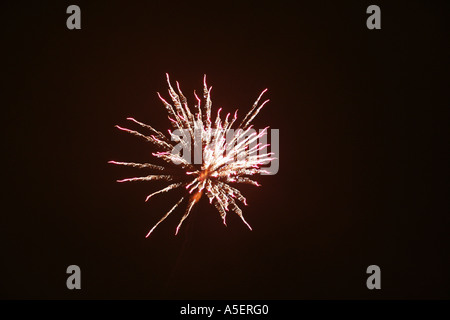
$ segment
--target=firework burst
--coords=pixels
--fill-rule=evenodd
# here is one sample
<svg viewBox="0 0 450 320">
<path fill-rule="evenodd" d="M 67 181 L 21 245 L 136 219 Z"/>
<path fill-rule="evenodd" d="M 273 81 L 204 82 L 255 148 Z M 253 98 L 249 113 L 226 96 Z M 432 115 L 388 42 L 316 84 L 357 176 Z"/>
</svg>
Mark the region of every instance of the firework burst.
<svg viewBox="0 0 450 320">
<path fill-rule="evenodd" d="M 175 131 L 168 130 L 168 136 L 148 125 L 131 118 L 126 118 L 150 132 L 147 136 L 136 131 L 117 126 L 118 129 L 139 137 L 155 145 L 160 151 L 151 154 L 169 164 L 164 166 L 146 163 L 108 161 L 112 164 L 152 170 L 153 174 L 119 180 L 117 182 L 128 182 L 158 180 L 165 180 L 169 182 L 168 186 L 147 196 L 145 202 L 155 195 L 179 188 L 186 188 L 186 193 L 153 227 L 146 236 L 147 238 L 185 199 L 187 203 L 185 212 L 176 229 L 176 234 L 194 206 L 201 198 L 204 193 L 210 201 L 217 209 L 225 225 L 227 212 L 232 211 L 236 213 L 248 227 L 252 229 L 245 219 L 237 201 L 247 206 L 246 199 L 234 185 L 244 183 L 259 186 L 258 182 L 250 178 L 261 173 L 269 173 L 260 167 L 274 160 L 273 153 L 267 153 L 268 144 L 258 143 L 259 139 L 268 133 L 266 128 L 258 133 L 252 128 L 251 122 L 269 100 L 259 104 L 260 99 L 267 89 L 262 92 L 244 118 L 234 130 L 233 127 L 237 120 L 237 110 L 231 118 L 229 112 L 222 120 L 219 109 L 214 120 L 211 116 L 212 103 L 211 98 L 211 87 L 207 87 L 205 75 L 203 85 L 203 101 L 194 93 L 197 103 L 193 111 L 190 109 L 177 81 L 177 93 L 172 87 L 167 74 L 168 90 L 173 106 L 158 94 L 168 113 L 170 122 Z M 193 162 L 187 157 L 192 152 L 201 160 Z M 183 151 L 183 156 L 176 148 L 175 142 Z"/>
</svg>

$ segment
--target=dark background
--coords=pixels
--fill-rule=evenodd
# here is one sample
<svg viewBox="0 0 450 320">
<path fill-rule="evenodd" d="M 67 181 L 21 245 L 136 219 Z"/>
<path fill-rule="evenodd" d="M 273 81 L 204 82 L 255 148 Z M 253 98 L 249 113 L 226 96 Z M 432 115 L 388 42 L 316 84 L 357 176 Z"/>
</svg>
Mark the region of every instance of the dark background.
<svg viewBox="0 0 450 320">
<path fill-rule="evenodd" d="M 448 140 L 443 130 L 448 126 L 448 101 L 443 91 L 448 89 L 448 4 L 411 1 L 319 1 L 315 3 L 254 1 L 168 2 L 55 1 L 24 3 L 9 1 L 1 4 L 2 63 L 2 181 L 0 297 L 6 299 L 408 299 L 450 298 L 448 243 Z M 115 129 L 114 124 L 127 125 L 126 117 L 131 116 L 164 131 L 170 127 L 165 110 L 156 95 L 157 90 L 167 98 L 165 72 L 178 81 L 192 106 L 194 89 L 201 90 L 203 73 L 212 87 L 213 106 L 231 112 L 239 108 L 241 117 L 265 87 L 271 100 L 255 120 L 256 128 L 280 128 L 280 169 L 278 175 L 260 177 L 261 187 L 245 186 L 241 188 L 249 203 L 243 213 L 254 229 L 250 232 L 237 216 L 230 214 L 225 228 L 217 212 L 204 198 L 192 213 L 178 236 L 173 235 L 183 210 L 176 211 L 146 240 L 147 232 L 181 195 L 175 191 L 144 202 L 145 197 L 163 184 L 153 183 L 119 184 L 114 180 L 137 175 L 140 171 L 106 164 L 108 160 L 151 162 L 151 145 Z M 371 3 L 381 6 L 382 30 L 366 29 L 366 9 Z M 66 29 L 66 7 L 72 3 L 81 7 L 82 30 Z M 82 290 L 66 289 L 66 268 L 73 263 L 81 267 Z M 381 290 L 366 289 L 366 268 L 373 263 L 381 267 Z"/>
</svg>

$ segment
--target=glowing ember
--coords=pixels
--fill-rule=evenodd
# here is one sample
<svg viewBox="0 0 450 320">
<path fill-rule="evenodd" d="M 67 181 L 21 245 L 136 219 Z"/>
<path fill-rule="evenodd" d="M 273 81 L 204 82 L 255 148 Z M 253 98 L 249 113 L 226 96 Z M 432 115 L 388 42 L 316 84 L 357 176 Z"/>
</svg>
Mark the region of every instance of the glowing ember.
<svg viewBox="0 0 450 320">
<path fill-rule="evenodd" d="M 264 151 L 269 145 L 256 142 L 267 133 L 267 127 L 257 133 L 250 124 L 269 99 L 258 105 L 261 97 L 267 90 L 262 92 L 236 130 L 231 129 L 237 119 L 237 110 L 231 120 L 228 113 L 222 122 L 219 108 L 215 121 L 211 121 L 211 86 L 208 90 L 205 75 L 203 95 L 204 102 L 202 107 L 201 101 L 194 92 L 197 101 L 196 112 L 192 113 L 182 92 L 177 81 L 178 94 L 172 87 L 167 74 L 167 80 L 169 87 L 169 94 L 173 102 L 173 107 L 157 93 L 169 113 L 169 119 L 175 132 L 168 131 L 171 140 L 159 131 L 148 125 L 131 118 L 126 118 L 151 132 L 148 136 L 132 130 L 116 126 L 119 129 L 142 138 L 158 147 L 161 151 L 152 154 L 156 157 L 160 158 L 179 169 L 180 173 L 173 173 L 169 166 L 161 166 L 148 163 L 137 163 L 109 161 L 111 164 L 151 169 L 160 173 L 120 180 L 117 182 L 125 182 L 159 180 L 174 182 L 166 187 L 147 196 L 146 202 L 154 195 L 182 187 L 187 190 L 187 195 L 183 196 L 157 223 L 148 233 L 146 237 L 181 204 L 182 200 L 187 199 L 187 208 L 176 229 L 176 234 L 196 203 L 201 199 L 202 195 L 206 195 L 219 212 L 224 224 L 226 225 L 226 214 L 231 208 L 251 230 L 250 226 L 243 217 L 242 211 L 237 204 L 236 199 L 246 205 L 246 199 L 241 192 L 230 184 L 246 183 L 260 186 L 257 182 L 249 177 L 262 173 L 269 173 L 261 168 L 262 164 L 267 164 L 274 159 L 271 154 Z M 189 158 L 193 150 L 195 160 L 193 164 Z M 179 146 L 183 151 L 183 155 L 176 151 Z M 173 142 L 179 143 L 174 146 Z"/>
</svg>

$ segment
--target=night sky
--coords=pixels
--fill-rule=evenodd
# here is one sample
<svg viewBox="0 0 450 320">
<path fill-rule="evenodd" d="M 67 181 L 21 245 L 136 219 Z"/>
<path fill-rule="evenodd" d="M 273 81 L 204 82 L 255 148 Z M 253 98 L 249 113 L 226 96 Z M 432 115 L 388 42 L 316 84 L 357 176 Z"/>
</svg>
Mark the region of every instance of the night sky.
<svg viewBox="0 0 450 320">
<path fill-rule="evenodd" d="M 407 1 L 316 1 L 312 4 L 300 1 L 211 1 L 207 3 L 158 1 L 44 1 L 24 3 L 10 1 L 1 4 L 2 66 L 2 204 L 0 230 L 0 299 L 449 299 L 449 279 L 448 137 L 444 132 L 448 125 L 448 34 L 448 3 Z M 270 100 L 253 123 L 258 128 L 269 126 L 280 130 L 280 169 L 277 175 L 260 177 L 261 188 L 243 184 L 240 189 L 249 201 L 243 214 L 254 229 L 250 232 L 237 215 L 230 213 L 225 228 L 216 209 L 203 197 L 175 237 L 174 231 L 185 209 L 177 210 L 146 239 L 147 232 L 182 195 L 182 189 L 144 201 L 146 196 L 164 186 L 163 182 L 119 184 L 115 180 L 141 174 L 140 170 L 109 165 L 106 161 L 152 162 L 153 146 L 114 128 L 114 124 L 135 128 L 125 120 L 131 116 L 164 132 L 171 126 L 156 91 L 168 99 L 165 72 L 178 81 L 191 106 L 195 101 L 193 90 L 201 91 L 204 73 L 212 90 L 213 108 L 233 113 L 237 107 L 241 118 L 264 88 L 269 89 L 265 96 Z M 81 7 L 81 30 L 66 29 L 66 7 L 74 3 Z M 381 30 L 366 29 L 366 8 L 373 3 L 381 7 Z M 81 290 L 66 289 L 66 268 L 73 263 L 81 268 Z M 366 289 L 367 267 L 373 264 L 381 267 L 381 290 Z"/>
</svg>

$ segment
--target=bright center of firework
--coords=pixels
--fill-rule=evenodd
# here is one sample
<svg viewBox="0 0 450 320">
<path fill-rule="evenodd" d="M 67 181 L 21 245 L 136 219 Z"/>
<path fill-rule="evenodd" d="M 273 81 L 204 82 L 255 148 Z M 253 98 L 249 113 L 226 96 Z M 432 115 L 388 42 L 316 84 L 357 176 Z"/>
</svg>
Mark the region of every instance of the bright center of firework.
<svg viewBox="0 0 450 320">
<path fill-rule="evenodd" d="M 240 201 L 246 206 L 246 199 L 233 184 L 245 183 L 259 186 L 258 182 L 249 177 L 265 172 L 260 165 L 271 163 L 273 153 L 268 153 L 264 151 L 268 144 L 255 143 L 266 134 L 266 128 L 258 134 L 250 133 L 252 129 L 250 123 L 269 100 L 259 105 L 259 100 L 267 89 L 262 92 L 236 130 L 232 139 L 228 139 L 228 135 L 237 119 L 237 111 L 232 119 L 228 113 L 223 120 L 220 116 L 220 108 L 215 121 L 211 117 L 211 111 L 212 103 L 210 97 L 211 87 L 207 88 L 205 75 L 203 93 L 204 103 L 194 94 L 198 102 L 194 112 L 188 107 L 187 100 L 181 91 L 177 81 L 178 94 L 172 87 L 167 74 L 167 80 L 169 87 L 169 94 L 173 102 L 172 106 L 157 93 L 169 114 L 169 120 L 175 130 L 185 130 L 188 136 L 194 140 L 198 131 L 201 139 L 199 146 L 204 146 L 202 150 L 203 160 L 200 168 L 173 152 L 174 148 L 173 142 L 181 139 L 169 131 L 170 139 L 161 132 L 148 125 L 131 118 L 127 119 L 150 131 L 151 135 L 145 135 L 135 131 L 117 126 L 121 130 L 142 138 L 158 147 L 160 151 L 152 155 L 167 162 L 168 166 L 161 166 L 148 163 L 139 163 L 110 161 L 109 163 L 157 171 L 161 173 L 119 180 L 117 182 L 125 182 L 159 180 L 164 180 L 173 182 L 166 187 L 147 196 L 146 202 L 154 195 L 182 187 L 186 189 L 187 195 L 183 196 L 155 225 L 148 233 L 147 238 L 156 227 L 172 213 L 186 197 L 188 206 L 176 229 L 177 234 L 183 222 L 187 218 L 193 207 L 201 198 L 204 193 L 218 211 L 225 225 L 227 213 L 230 209 L 238 215 L 247 226 L 251 228 L 244 218 L 241 210 L 236 201 Z M 182 175 L 171 172 L 169 166 L 174 164 L 186 173 Z"/>
<path fill-rule="evenodd" d="M 202 182 L 210 177 L 210 173 L 209 169 L 204 169 L 206 170 L 201 171 L 199 175 L 199 178 L 198 178 L 200 182 Z"/>
<path fill-rule="evenodd" d="M 210 172 L 209 169 L 204 169 L 206 170 L 201 171 L 198 177 L 198 181 L 202 183 L 207 180 L 210 176 Z M 195 203 L 197 203 L 200 199 L 203 194 L 203 190 L 199 190 L 191 196 L 191 200 Z"/>
</svg>

